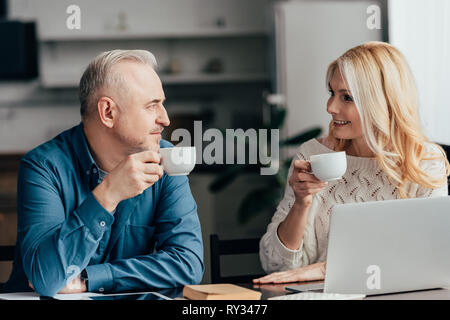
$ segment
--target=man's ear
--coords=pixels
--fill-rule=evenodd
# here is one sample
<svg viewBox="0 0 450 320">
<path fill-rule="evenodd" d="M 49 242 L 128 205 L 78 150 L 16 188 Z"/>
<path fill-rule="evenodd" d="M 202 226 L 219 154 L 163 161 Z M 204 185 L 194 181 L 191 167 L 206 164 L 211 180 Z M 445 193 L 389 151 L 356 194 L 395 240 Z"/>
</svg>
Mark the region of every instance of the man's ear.
<svg viewBox="0 0 450 320">
<path fill-rule="evenodd" d="M 100 97 L 97 103 L 97 110 L 99 117 L 100 121 L 106 126 L 109 128 L 113 127 L 117 120 L 118 114 L 118 107 L 116 103 L 111 99 L 107 97 Z"/>
</svg>

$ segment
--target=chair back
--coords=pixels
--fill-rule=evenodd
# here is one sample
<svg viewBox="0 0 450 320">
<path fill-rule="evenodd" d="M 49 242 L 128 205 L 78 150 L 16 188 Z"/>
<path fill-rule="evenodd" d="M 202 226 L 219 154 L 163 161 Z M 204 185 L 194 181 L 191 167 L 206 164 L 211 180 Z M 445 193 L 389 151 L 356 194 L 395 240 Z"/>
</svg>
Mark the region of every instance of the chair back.
<svg viewBox="0 0 450 320">
<path fill-rule="evenodd" d="M 220 256 L 225 255 L 255 254 L 259 252 L 259 238 L 238 239 L 228 240 L 219 240 L 218 234 L 211 234 L 210 237 L 211 269 L 211 283 L 246 283 L 250 282 L 254 279 L 264 275 L 253 275 L 231 276 L 221 277 Z"/>
</svg>

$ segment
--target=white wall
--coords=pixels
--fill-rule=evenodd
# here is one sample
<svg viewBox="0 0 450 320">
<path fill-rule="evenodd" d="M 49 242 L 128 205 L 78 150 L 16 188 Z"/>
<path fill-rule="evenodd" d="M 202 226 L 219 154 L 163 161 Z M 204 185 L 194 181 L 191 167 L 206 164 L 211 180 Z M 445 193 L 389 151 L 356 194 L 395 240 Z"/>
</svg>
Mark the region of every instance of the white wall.
<svg viewBox="0 0 450 320">
<path fill-rule="evenodd" d="M 450 114 L 450 87 L 449 83 L 450 69 L 450 1 L 446 0 L 425 1 L 411 0 L 397 0 L 389 2 L 390 30 L 390 40 L 404 55 L 410 66 L 417 85 L 419 100 L 419 111 L 425 134 L 433 141 L 450 144 L 450 128 L 449 124 Z M 420 23 L 417 22 L 420 16 Z"/>
<path fill-rule="evenodd" d="M 326 132 L 331 118 L 326 111 L 326 102 L 328 98 L 328 92 L 325 82 L 326 71 L 329 64 L 350 48 L 367 41 L 382 39 L 382 30 L 368 30 L 366 22 L 368 15 L 366 11 L 369 6 L 378 3 L 373 1 L 291 1 L 277 6 L 276 13 L 276 32 L 278 36 L 277 51 L 277 67 L 279 74 L 279 90 L 286 95 L 288 108 L 287 127 L 284 133 L 289 136 L 316 125 L 321 126 Z"/>
</svg>

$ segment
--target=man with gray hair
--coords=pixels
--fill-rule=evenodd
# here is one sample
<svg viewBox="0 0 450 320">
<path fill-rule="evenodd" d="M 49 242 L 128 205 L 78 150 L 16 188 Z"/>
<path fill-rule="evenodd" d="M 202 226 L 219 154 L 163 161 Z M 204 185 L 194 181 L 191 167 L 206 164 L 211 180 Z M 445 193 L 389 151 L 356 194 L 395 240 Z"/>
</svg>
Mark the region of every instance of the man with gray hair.
<svg viewBox="0 0 450 320">
<path fill-rule="evenodd" d="M 161 169 L 159 149 L 173 146 L 161 138 L 162 129 L 170 123 L 164 105 L 165 97 L 161 82 L 155 70 L 156 60 L 150 52 L 142 50 L 114 50 L 101 54 L 90 63 L 81 78 L 79 88 L 82 122 L 29 152 L 21 161 L 18 182 L 18 234 L 13 272 L 3 291 L 24 291 L 35 289 L 40 295 L 53 296 L 57 293 L 100 292 L 114 292 L 174 287 L 199 283 L 203 274 L 203 247 L 196 205 L 186 176 L 169 176 Z"/>
</svg>

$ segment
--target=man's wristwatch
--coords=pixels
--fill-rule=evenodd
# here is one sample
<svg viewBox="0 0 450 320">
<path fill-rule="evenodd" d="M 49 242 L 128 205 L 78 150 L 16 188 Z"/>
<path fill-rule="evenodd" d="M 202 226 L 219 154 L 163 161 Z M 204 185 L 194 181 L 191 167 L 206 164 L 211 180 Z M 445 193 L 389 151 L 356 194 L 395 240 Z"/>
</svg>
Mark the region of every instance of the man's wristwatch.
<svg viewBox="0 0 450 320">
<path fill-rule="evenodd" d="M 83 280 L 86 286 L 87 289 L 88 287 L 88 277 L 87 273 L 85 269 L 83 269 L 80 275 L 80 280 L 81 278 L 82 282 Z"/>
</svg>

